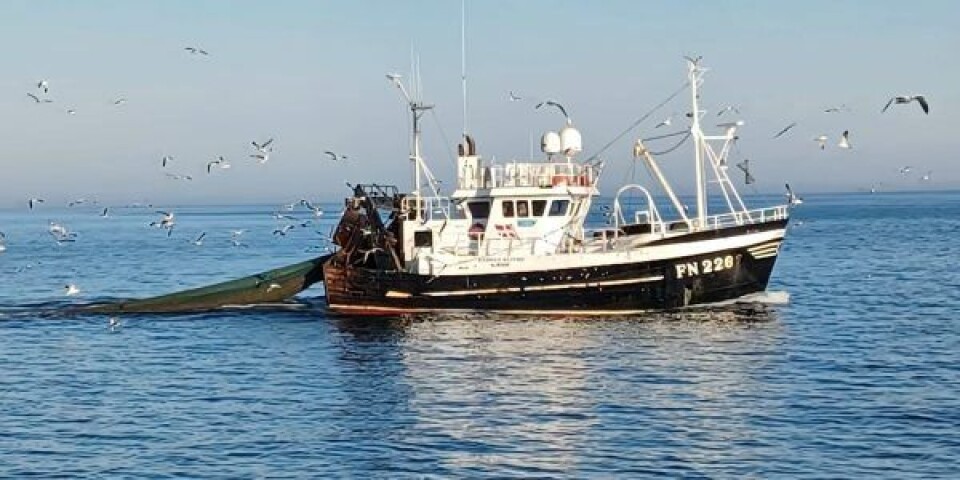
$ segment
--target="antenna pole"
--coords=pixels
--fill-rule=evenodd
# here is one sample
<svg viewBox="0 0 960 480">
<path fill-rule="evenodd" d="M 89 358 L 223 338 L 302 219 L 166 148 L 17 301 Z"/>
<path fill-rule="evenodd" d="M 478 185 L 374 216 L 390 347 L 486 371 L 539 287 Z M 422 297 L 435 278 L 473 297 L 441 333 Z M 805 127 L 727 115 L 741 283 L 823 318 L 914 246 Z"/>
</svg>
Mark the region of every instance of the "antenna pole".
<svg viewBox="0 0 960 480">
<path fill-rule="evenodd" d="M 468 132 L 467 125 L 467 120 L 468 116 L 467 109 L 467 84 L 466 61 L 466 14 L 465 10 L 466 0 L 461 0 L 461 69 L 462 91 L 463 115 L 463 135 L 466 136 Z"/>
</svg>

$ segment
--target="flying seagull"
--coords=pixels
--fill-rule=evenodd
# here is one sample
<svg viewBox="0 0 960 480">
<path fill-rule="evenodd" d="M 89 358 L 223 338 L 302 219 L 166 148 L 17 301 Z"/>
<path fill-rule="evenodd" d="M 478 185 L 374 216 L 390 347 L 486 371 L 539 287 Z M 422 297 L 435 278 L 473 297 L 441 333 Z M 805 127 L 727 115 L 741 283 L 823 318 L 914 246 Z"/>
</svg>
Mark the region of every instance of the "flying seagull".
<svg viewBox="0 0 960 480">
<path fill-rule="evenodd" d="M 330 157 L 332 161 L 342 160 L 346 160 L 348 157 L 345 155 L 340 155 L 335 153 L 331 151 L 324 151 L 324 154 Z"/>
<path fill-rule="evenodd" d="M 206 235 L 206 232 L 202 232 L 192 243 L 197 246 L 201 246 L 203 244 L 203 240 Z"/>
<path fill-rule="evenodd" d="M 821 150 L 824 150 L 828 139 L 829 138 L 825 135 L 821 135 L 819 136 L 812 139 L 818 143 Z"/>
<path fill-rule="evenodd" d="M 53 101 L 54 100 L 44 98 L 44 99 L 39 98 L 38 96 L 32 93 L 27 93 L 27 95 L 35 101 L 35 103 L 52 103 Z"/>
<path fill-rule="evenodd" d="M 803 203 L 803 199 L 794 193 L 788 182 L 785 184 L 786 192 L 785 196 L 787 197 L 788 203 L 792 206 L 798 205 Z"/>
<path fill-rule="evenodd" d="M 792 122 L 792 123 L 788 125 L 775 134 L 772 138 L 775 139 L 780 137 L 793 128 L 797 125 L 797 122 Z"/>
<path fill-rule="evenodd" d="M 849 142 L 849 132 L 850 131 L 846 130 L 842 133 L 840 141 L 838 143 L 838 147 L 841 148 L 848 149 L 852 148 L 852 147 Z"/>
<path fill-rule="evenodd" d="M 734 112 L 738 114 L 740 113 L 739 108 L 735 106 L 731 105 L 729 105 L 724 107 L 717 113 L 718 118 L 719 117 L 728 112 Z"/>
<path fill-rule="evenodd" d="M 231 166 L 226 159 L 222 156 L 218 156 L 218 159 L 214 161 L 208 162 L 207 167 L 207 174 L 211 173 L 211 168 L 215 165 L 222 169 L 227 169 L 231 168 Z"/>
<path fill-rule="evenodd" d="M 109 207 L 105 207 L 102 211 L 100 215 L 100 217 L 104 218 L 108 218 L 109 216 Z"/>
<path fill-rule="evenodd" d="M 128 99 L 120 97 L 122 98 L 117 98 L 117 99 L 113 101 L 113 104 L 117 106 L 121 105 L 127 102 L 127 100 Z"/>
<path fill-rule="evenodd" d="M 44 80 L 40 80 L 37 84 L 37 88 L 41 90 L 46 94 L 49 90 L 48 87 L 48 81 Z"/>
<path fill-rule="evenodd" d="M 184 175 L 168 173 L 165 173 L 166 176 L 174 180 L 193 180 L 192 176 L 188 175 Z"/>
<path fill-rule="evenodd" d="M 250 143 L 261 153 L 268 153 L 268 148 L 275 139 L 271 138 L 261 144 L 257 143 L 255 140 Z"/>
<path fill-rule="evenodd" d="M 73 296 L 78 294 L 80 293 L 80 289 L 74 284 L 68 284 L 64 286 L 65 291 L 65 295 L 69 296 Z"/>
<path fill-rule="evenodd" d="M 29 207 L 32 211 L 36 205 L 40 203 L 44 203 L 44 199 L 40 198 L 32 198 L 28 200 L 28 203 Z"/>
<path fill-rule="evenodd" d="M 260 153 L 256 154 L 248 155 L 252 158 L 258 159 L 257 160 L 259 164 L 264 164 L 269 161 L 270 155 L 269 153 Z"/>
<path fill-rule="evenodd" d="M 745 184 L 749 185 L 755 183 L 755 179 L 751 173 L 749 163 L 749 159 L 745 159 L 740 163 L 736 164 L 736 167 L 741 170 L 744 174 L 744 180 Z"/>
<path fill-rule="evenodd" d="M 508 99 L 512 102 L 514 102 L 522 100 L 522 97 L 515 95 L 513 91 L 509 91 L 508 94 Z"/>
<path fill-rule="evenodd" d="M 916 101 L 921 107 L 925 114 L 929 114 L 929 105 L 924 95 L 913 95 L 911 96 L 895 96 L 889 100 L 881 111 L 883 114 L 893 104 L 907 104 Z"/>
<path fill-rule="evenodd" d="M 913 167 L 911 166 L 903 166 L 898 170 L 900 174 L 904 175 L 912 171 Z"/>
<path fill-rule="evenodd" d="M 552 100 L 547 100 L 537 104 L 534 108 L 538 109 L 545 105 L 547 105 L 555 107 L 564 115 L 566 119 L 568 124 L 571 124 L 572 122 L 565 108 L 559 103 Z"/>
<path fill-rule="evenodd" d="M 932 171 L 928 171 L 927 173 L 922 176 L 920 180 L 923 181 L 930 181 L 932 176 Z"/>
<path fill-rule="evenodd" d="M 167 167 L 168 163 L 169 163 L 173 161 L 173 157 L 168 155 L 164 155 L 162 158 L 162 167 Z"/>
<path fill-rule="evenodd" d="M 199 54 L 202 55 L 209 55 L 209 53 L 201 48 L 197 47 L 189 46 L 184 48 L 184 50 L 188 51 L 190 54 L 195 55 Z"/>
<path fill-rule="evenodd" d="M 670 126 L 672 122 L 672 117 L 669 117 L 657 124 L 654 128 L 658 128 L 664 126 Z"/>
<path fill-rule="evenodd" d="M 841 106 L 833 107 L 829 107 L 825 109 L 824 110 L 825 113 L 838 113 L 849 110 L 847 106 L 843 104 L 839 105 Z"/>
<path fill-rule="evenodd" d="M 295 228 L 295 225 L 288 224 L 274 230 L 273 233 L 275 235 L 286 236 L 288 232 L 294 228 Z"/>
<path fill-rule="evenodd" d="M 120 320 L 116 317 L 110 317 L 108 320 L 108 327 L 111 332 L 115 332 L 121 328 L 122 324 Z"/>
</svg>

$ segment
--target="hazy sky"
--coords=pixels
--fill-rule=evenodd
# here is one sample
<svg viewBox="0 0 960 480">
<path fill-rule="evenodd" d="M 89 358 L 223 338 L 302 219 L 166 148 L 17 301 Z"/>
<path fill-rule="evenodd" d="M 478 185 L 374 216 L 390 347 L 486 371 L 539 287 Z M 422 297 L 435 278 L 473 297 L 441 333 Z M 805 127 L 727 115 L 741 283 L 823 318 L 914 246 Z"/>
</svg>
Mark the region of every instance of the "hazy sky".
<svg viewBox="0 0 960 480">
<path fill-rule="evenodd" d="M 410 188 L 407 113 L 385 72 L 409 73 L 412 50 L 420 57 L 424 98 L 437 106 L 424 123 L 427 158 L 440 178 L 452 181 L 455 145 L 463 125 L 460 77 L 460 1 L 50 1 L 6 1 L 0 3 L 0 43 L 4 50 L 0 89 L 0 126 L 4 148 L 0 158 L 0 207 L 22 207 L 27 198 L 40 195 L 53 204 L 81 196 L 108 202 L 196 203 L 286 201 L 303 197 L 337 200 L 348 192 L 342 182 L 373 181 Z M 960 188 L 957 122 L 960 103 L 959 1 L 622 1 L 467 1 L 468 126 L 484 157 L 502 162 L 526 156 L 543 131 L 561 127 L 561 117 L 552 111 L 534 111 L 531 101 L 508 102 L 508 90 L 528 99 L 553 98 L 565 104 L 583 135 L 586 154 L 592 153 L 682 84 L 686 71 L 681 55 L 701 55 L 709 68 L 703 99 L 709 123 L 723 104 L 740 105 L 744 125 L 735 159 L 750 158 L 760 191 L 779 191 L 787 180 L 800 192 L 858 190 L 882 181 L 886 189 Z M 652 126 L 674 112 L 674 131 L 688 106 L 682 96 L 605 153 L 604 194 L 631 175 L 631 144 L 636 138 L 666 131 Z M 661 160 L 679 186 L 689 185 L 690 150 L 683 148 Z M 933 109 L 925 116 L 915 104 L 879 111 L 892 94 L 926 93 Z M 275 152 L 266 166 L 252 162 L 250 141 L 275 137 Z M 40 79 L 48 79 L 52 103 L 37 104 L 28 97 Z M 218 154 L 230 159 L 234 168 L 207 175 L 203 169 Z M 934 173 L 930 183 L 896 173 L 901 164 Z M 853 150 L 835 149 L 838 135 L 848 128 Z M 331 149 L 351 157 L 345 164 L 332 163 L 322 152 Z M 193 182 L 167 180 L 163 171 L 193 175 Z M 828 134 L 831 148 L 820 151 L 812 137 Z M 189 55 L 185 46 L 198 46 L 211 52 L 208 57 Z M 778 140 L 771 135 L 795 120 L 798 126 Z M 822 110 L 842 103 L 851 111 L 832 115 Z M 166 171 L 159 166 L 163 154 L 176 158 Z"/>
</svg>

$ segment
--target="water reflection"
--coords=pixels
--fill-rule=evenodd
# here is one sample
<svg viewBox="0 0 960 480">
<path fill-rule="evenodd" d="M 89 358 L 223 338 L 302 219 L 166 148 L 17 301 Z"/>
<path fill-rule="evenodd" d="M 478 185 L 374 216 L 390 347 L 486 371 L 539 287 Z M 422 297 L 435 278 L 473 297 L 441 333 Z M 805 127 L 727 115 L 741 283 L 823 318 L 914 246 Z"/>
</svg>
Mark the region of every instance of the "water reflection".
<svg viewBox="0 0 960 480">
<path fill-rule="evenodd" d="M 640 466 L 661 463 L 659 470 L 684 467 L 678 471 L 737 457 L 736 445 L 762 436 L 752 415 L 759 409 L 780 408 L 771 404 L 766 380 L 781 354 L 778 349 L 783 332 L 773 307 L 739 305 L 721 308 L 657 314 L 642 317 L 596 319 L 525 317 L 500 317 L 492 315 L 424 316 L 379 320 L 337 319 L 333 323 L 340 333 L 342 378 L 350 380 L 342 388 L 351 397 L 352 415 L 367 418 L 372 425 L 365 433 L 387 439 L 381 447 L 397 458 L 379 458 L 378 464 L 402 464 L 412 452 L 431 451 L 438 470 L 478 476 L 490 468 L 518 475 L 610 472 L 612 459 L 621 471 L 639 473 Z M 677 445 L 699 444 L 707 448 L 677 449 Z M 765 392 L 766 404 L 758 405 L 757 398 Z"/>
</svg>

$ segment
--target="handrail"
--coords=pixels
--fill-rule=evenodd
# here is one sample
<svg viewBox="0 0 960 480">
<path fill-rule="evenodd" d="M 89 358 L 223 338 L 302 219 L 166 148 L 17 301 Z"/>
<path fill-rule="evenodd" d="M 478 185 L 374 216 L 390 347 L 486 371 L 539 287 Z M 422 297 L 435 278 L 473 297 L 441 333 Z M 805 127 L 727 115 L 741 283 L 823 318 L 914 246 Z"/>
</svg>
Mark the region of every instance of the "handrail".
<svg viewBox="0 0 960 480">
<path fill-rule="evenodd" d="M 599 173 L 593 165 L 584 165 L 573 163 L 508 163 L 510 164 L 484 166 L 464 173 L 464 176 L 458 179 L 458 188 L 464 189 L 475 188 L 528 187 L 550 187 L 559 185 L 593 187 L 596 183 Z"/>
</svg>

